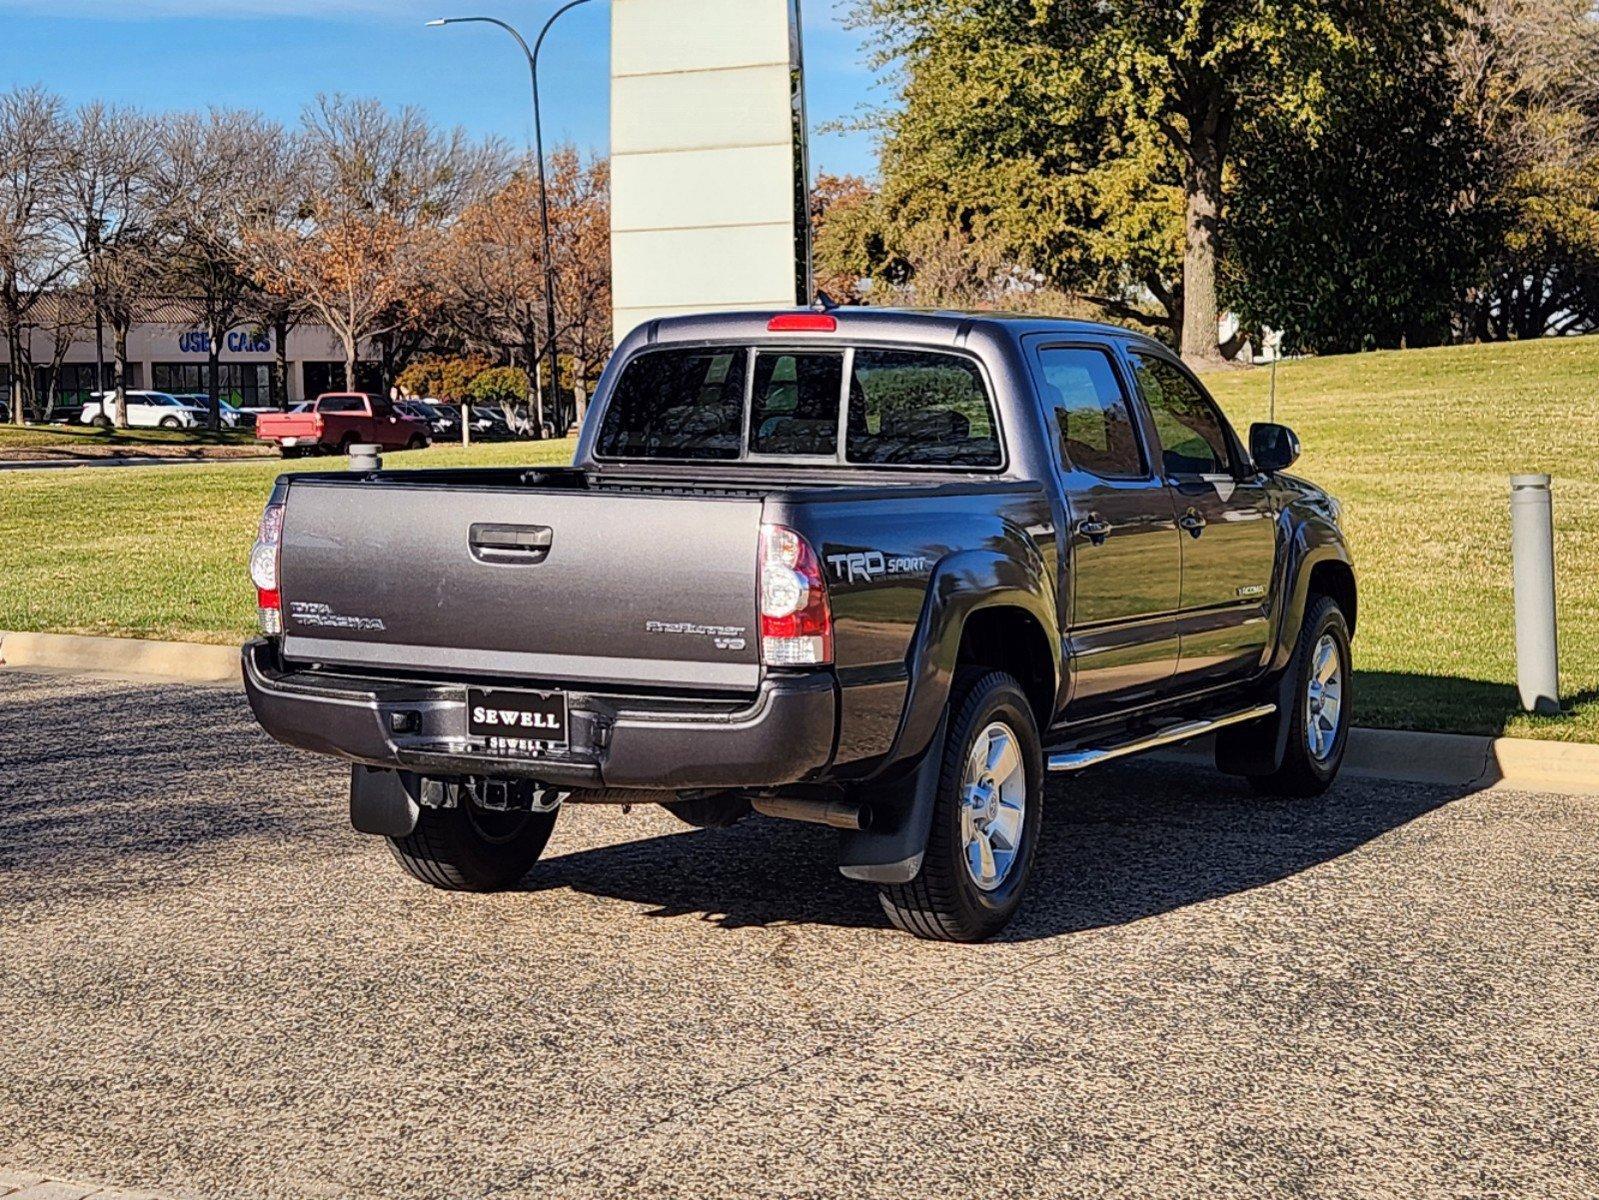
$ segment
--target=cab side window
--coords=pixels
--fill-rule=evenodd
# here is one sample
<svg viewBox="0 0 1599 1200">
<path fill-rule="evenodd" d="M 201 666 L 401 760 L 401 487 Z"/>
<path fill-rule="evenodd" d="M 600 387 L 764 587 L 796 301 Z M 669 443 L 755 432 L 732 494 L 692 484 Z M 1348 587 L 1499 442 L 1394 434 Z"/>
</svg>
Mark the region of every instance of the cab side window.
<svg viewBox="0 0 1599 1200">
<path fill-rule="evenodd" d="M 1170 476 L 1232 474 L 1232 451 L 1224 420 L 1215 406 L 1180 369 L 1160 358 L 1133 352 L 1130 356 L 1137 376 L 1139 387 L 1150 410 L 1161 442 L 1164 470 Z"/>
<path fill-rule="evenodd" d="M 1064 464 L 1106 479 L 1138 479 L 1148 475 L 1134 426 L 1131 407 L 1106 351 L 1081 347 L 1057 347 L 1040 350 L 1044 400 L 1053 406 Z"/>
</svg>

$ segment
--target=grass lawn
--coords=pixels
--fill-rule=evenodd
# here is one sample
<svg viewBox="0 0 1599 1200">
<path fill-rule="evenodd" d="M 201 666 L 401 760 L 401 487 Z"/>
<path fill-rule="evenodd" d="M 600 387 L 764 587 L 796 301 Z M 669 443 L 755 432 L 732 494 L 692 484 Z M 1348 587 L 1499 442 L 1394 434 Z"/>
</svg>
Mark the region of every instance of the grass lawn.
<svg viewBox="0 0 1599 1200">
<path fill-rule="evenodd" d="M 1372 354 L 1293 362 L 1278 368 L 1276 417 L 1300 434 L 1305 456 L 1294 471 L 1329 487 L 1342 501 L 1363 597 L 1356 645 L 1358 718 L 1365 724 L 1599 742 L 1599 337 L 1502 345 Z M 1553 475 L 1563 694 L 1570 716 L 1534 719 L 1519 713 L 1516 697 L 1508 476 L 1534 471 Z M 1214 374 L 1206 381 L 1241 429 L 1267 415 L 1270 373 L 1257 370 Z"/>
<path fill-rule="evenodd" d="M 1358 711 L 1364 724 L 1599 741 L 1599 339 L 1595 338 L 1306 360 L 1278 368 L 1276 416 L 1300 433 L 1306 454 L 1296 471 L 1329 487 L 1343 500 L 1363 592 L 1356 644 Z M 328 469 L 323 462 L 0 473 L 0 627 L 232 642 L 249 633 L 254 619 L 243 565 L 269 482 L 284 469 Z M 1570 716 L 1534 719 L 1516 712 L 1507 476 L 1534 469 L 1554 475 L 1563 677 Z M 564 462 L 571 456 L 570 442 L 447 448 L 384 457 L 395 466 Z M 1207 380 L 1240 428 L 1267 415 L 1269 371 L 1220 372 Z"/>
<path fill-rule="evenodd" d="M 210 466 L 62 469 L 0 472 L 0 628 L 228 643 L 242 641 L 254 627 L 254 596 L 244 570 L 261 510 L 277 476 L 288 471 L 338 470 L 341 460 L 328 458 Z M 482 444 L 464 452 L 458 445 L 384 456 L 385 467 L 566 463 L 572 457 L 572 441 Z"/>
<path fill-rule="evenodd" d="M 220 445 L 254 444 L 254 438 L 247 432 L 222 431 L 217 433 L 168 430 L 158 428 L 112 429 L 102 430 L 82 425 L 56 425 L 18 426 L 0 423 L 0 458 L 4 458 L 8 450 L 51 447 L 81 450 L 86 448 L 122 446 L 140 448 L 155 446 Z"/>
</svg>

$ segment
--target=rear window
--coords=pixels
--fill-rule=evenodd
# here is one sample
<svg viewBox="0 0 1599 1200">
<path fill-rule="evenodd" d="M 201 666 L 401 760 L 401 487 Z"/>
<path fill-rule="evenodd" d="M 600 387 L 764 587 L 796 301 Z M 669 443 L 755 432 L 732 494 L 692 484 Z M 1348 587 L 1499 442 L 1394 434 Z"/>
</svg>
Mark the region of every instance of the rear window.
<svg viewBox="0 0 1599 1200">
<path fill-rule="evenodd" d="M 923 351 L 760 348 L 729 348 L 649 350 L 627 364 L 609 402 L 595 444 L 600 457 L 675 460 L 729 460 L 776 457 L 821 463 L 991 467 L 1002 465 L 1002 452 L 991 398 L 978 366 L 962 356 Z"/>
<path fill-rule="evenodd" d="M 629 363 L 608 405 L 598 439 L 598 453 L 606 457 L 655 459 L 736 460 L 741 456 L 747 354 L 743 349 L 702 351 L 662 351 L 643 354 Z"/>
<path fill-rule="evenodd" d="M 841 352 L 808 352 L 762 351 L 757 354 L 751 409 L 749 451 L 762 455 L 819 456 L 836 459 L 844 356 Z"/>
<path fill-rule="evenodd" d="M 846 460 L 852 463 L 883 464 L 997 466 L 1002 462 L 997 429 L 982 373 L 968 360 L 949 355 L 902 351 L 862 350 L 855 354 L 850 390 Z"/>
</svg>

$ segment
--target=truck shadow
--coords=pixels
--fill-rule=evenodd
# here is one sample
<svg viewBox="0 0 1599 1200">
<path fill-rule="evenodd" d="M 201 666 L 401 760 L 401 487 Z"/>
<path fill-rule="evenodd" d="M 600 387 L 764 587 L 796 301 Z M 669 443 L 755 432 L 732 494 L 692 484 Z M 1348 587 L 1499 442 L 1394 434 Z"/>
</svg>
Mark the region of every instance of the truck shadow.
<svg viewBox="0 0 1599 1200">
<path fill-rule="evenodd" d="M 1119 925 L 1276 882 L 1339 857 L 1465 794 L 1457 789 L 1346 779 L 1324 797 L 1310 801 L 1261 799 L 1235 780 L 1189 763 L 1158 762 L 1119 765 L 1050 786 L 1042 839 L 1027 902 L 1001 941 L 1027 941 Z M 542 861 L 522 886 L 531 890 L 562 888 L 648 906 L 652 916 L 695 917 L 723 927 L 801 924 L 888 928 L 871 887 L 844 879 L 835 868 L 834 835 L 823 829 L 755 818 L 727 830 L 692 831 L 577 852 Z"/>
</svg>

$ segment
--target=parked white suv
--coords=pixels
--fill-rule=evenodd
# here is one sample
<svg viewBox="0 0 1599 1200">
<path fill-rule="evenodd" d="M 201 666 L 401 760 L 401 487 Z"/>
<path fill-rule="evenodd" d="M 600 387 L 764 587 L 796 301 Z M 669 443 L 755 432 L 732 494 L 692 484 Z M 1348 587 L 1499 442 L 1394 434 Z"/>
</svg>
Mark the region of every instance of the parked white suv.
<svg viewBox="0 0 1599 1200">
<path fill-rule="evenodd" d="M 158 427 L 172 429 L 191 429 L 201 426 L 207 414 L 203 411 L 186 404 L 175 396 L 164 392 L 130 390 L 124 393 L 129 427 Z M 94 393 L 84 406 L 79 419 L 82 423 L 103 428 L 113 425 L 114 397 L 109 393 Z"/>
</svg>

